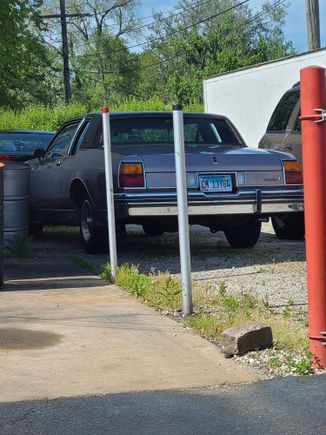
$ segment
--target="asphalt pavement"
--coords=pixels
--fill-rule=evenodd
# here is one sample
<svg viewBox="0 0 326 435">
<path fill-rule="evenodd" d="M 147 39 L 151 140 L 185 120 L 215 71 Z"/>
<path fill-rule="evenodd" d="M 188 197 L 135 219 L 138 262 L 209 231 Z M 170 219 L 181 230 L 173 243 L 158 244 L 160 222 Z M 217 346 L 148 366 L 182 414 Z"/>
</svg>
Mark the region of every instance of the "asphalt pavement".
<svg viewBox="0 0 326 435">
<path fill-rule="evenodd" d="M 325 401 L 326 379 L 324 375 L 276 379 L 247 385 L 202 388 L 191 390 L 143 392 L 35 401 L 18 402 L 0 405 L 0 431 L 1 435 L 22 434 L 48 435 L 67 434 L 93 435 L 102 434 L 163 435 L 234 434 L 259 435 L 263 434 L 302 435 L 321 435 L 326 433 L 326 422 Z"/>
</svg>

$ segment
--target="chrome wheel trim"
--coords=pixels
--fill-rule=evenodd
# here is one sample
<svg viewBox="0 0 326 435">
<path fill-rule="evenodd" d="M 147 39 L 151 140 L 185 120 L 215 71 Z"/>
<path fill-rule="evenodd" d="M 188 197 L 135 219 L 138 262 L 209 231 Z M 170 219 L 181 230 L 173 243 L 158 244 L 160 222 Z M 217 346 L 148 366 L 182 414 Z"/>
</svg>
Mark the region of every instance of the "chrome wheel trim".
<svg viewBox="0 0 326 435">
<path fill-rule="evenodd" d="M 90 239 L 91 239 L 93 230 L 93 219 L 91 207 L 88 201 L 84 201 L 81 211 L 81 230 L 83 238 L 87 243 Z"/>
</svg>

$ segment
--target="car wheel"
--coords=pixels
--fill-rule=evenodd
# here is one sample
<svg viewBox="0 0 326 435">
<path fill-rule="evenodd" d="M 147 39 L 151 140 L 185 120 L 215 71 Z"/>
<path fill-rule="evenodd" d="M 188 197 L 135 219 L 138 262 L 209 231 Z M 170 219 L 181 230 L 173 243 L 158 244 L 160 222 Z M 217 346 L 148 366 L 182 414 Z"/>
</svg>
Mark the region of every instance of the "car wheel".
<svg viewBox="0 0 326 435">
<path fill-rule="evenodd" d="M 147 225 L 143 225 L 143 230 L 146 235 L 151 236 L 161 236 L 164 232 L 160 227 L 156 226 Z"/>
<path fill-rule="evenodd" d="M 239 226 L 233 226 L 225 229 L 224 232 L 227 240 L 232 248 L 243 248 L 241 249 L 253 247 L 257 242 L 259 238 L 261 230 L 261 222 L 256 220 L 251 220 Z"/>
<path fill-rule="evenodd" d="M 304 222 L 304 217 L 303 213 L 296 214 L 288 213 L 290 214 L 279 215 L 273 216 L 271 220 L 272 220 L 272 225 L 274 229 L 276 236 L 280 239 L 299 240 L 303 239 L 305 233 Z"/>
<path fill-rule="evenodd" d="M 106 228 L 102 227 L 96 226 L 94 220 L 94 214 L 93 207 L 89 198 L 85 198 L 82 203 L 80 210 L 80 232 L 81 236 L 86 252 L 91 254 L 103 252 L 107 246 Z"/>
<path fill-rule="evenodd" d="M 33 222 L 35 223 L 31 223 L 29 227 L 29 235 L 33 236 L 35 238 L 40 238 L 42 237 L 44 225 L 43 222 Z"/>
</svg>

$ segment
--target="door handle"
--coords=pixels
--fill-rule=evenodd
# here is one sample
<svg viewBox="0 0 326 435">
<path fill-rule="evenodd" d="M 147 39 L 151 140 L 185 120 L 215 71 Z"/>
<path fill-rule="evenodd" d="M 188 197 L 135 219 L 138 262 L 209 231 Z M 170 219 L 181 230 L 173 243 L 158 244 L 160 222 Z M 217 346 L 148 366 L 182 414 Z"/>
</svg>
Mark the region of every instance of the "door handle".
<svg viewBox="0 0 326 435">
<path fill-rule="evenodd" d="M 285 147 L 286 150 L 289 151 L 293 151 L 293 145 L 291 144 L 286 144 Z"/>
</svg>

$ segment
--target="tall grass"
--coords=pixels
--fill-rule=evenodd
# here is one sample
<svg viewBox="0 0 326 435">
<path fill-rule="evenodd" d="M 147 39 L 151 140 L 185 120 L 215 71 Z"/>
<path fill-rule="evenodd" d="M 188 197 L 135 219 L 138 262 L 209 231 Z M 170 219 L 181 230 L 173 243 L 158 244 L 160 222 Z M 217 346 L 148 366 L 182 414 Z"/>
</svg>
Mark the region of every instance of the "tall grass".
<svg viewBox="0 0 326 435">
<path fill-rule="evenodd" d="M 0 129 L 32 129 L 56 131 L 63 122 L 73 117 L 83 115 L 88 112 L 95 111 L 100 111 L 102 107 L 89 107 L 84 104 L 78 103 L 72 103 L 68 105 L 63 105 L 51 108 L 38 105 L 32 105 L 26 107 L 20 111 L 14 111 L 10 109 L 0 109 Z M 172 104 L 166 104 L 161 100 L 155 98 L 146 100 L 128 99 L 120 102 L 122 103 L 110 107 L 110 111 L 132 111 L 155 110 L 172 110 Z M 184 107 L 184 111 L 203 111 L 203 106 L 199 103 L 193 103 Z"/>
<path fill-rule="evenodd" d="M 34 129 L 54 131 L 66 120 L 75 116 L 81 115 L 87 112 L 87 108 L 83 105 L 78 103 L 73 103 L 66 106 L 63 105 L 52 108 L 48 108 L 44 106 L 32 105 L 26 107 L 20 111 L 15 111 L 8 109 L 0 109 L 0 129 Z"/>
</svg>

